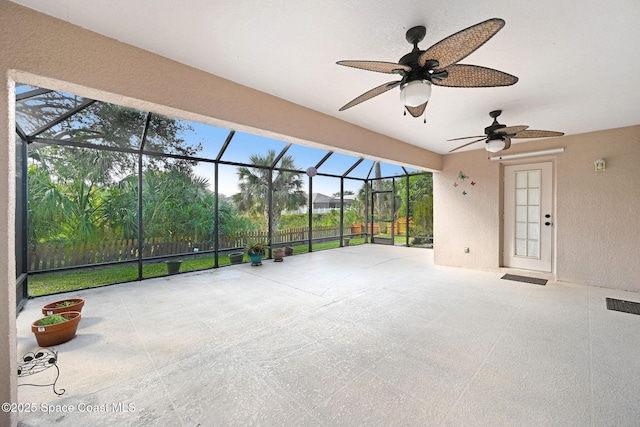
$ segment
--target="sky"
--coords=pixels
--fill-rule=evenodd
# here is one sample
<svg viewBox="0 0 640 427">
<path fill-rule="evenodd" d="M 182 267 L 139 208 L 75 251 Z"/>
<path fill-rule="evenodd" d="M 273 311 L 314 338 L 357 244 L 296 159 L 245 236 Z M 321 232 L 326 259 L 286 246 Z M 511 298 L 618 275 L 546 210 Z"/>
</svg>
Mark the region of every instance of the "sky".
<svg viewBox="0 0 640 427">
<path fill-rule="evenodd" d="M 279 154 L 286 146 L 286 142 L 240 132 L 236 132 L 222 158 L 227 161 L 251 164 L 250 157 L 254 153 L 265 157 L 269 150 L 274 150 Z M 195 145 L 201 142 L 203 149 L 195 156 L 214 159 L 217 157 L 229 134 L 229 130 L 194 122 L 184 122 L 194 130 L 180 135 L 188 145 Z M 293 157 L 296 168 L 302 170 L 314 166 L 324 158 L 328 151 L 299 145 L 292 145 L 286 154 Z M 331 174 L 342 175 L 358 161 L 358 157 L 337 153 L 333 153 L 322 165 L 317 171 Z M 219 168 L 219 192 L 227 197 L 239 192 L 237 166 L 225 165 L 221 164 Z M 313 180 L 313 192 L 331 195 L 340 191 L 340 179 L 318 175 Z M 208 179 L 213 191 L 214 173 L 213 163 L 200 162 L 194 169 L 195 173 Z M 373 161 L 365 159 L 349 175 L 363 178 L 368 175 L 373 165 Z M 382 176 L 388 176 L 398 175 L 403 173 L 399 166 L 382 163 Z M 351 191 L 357 193 L 362 186 L 362 180 L 345 179 L 345 191 Z M 302 177 L 308 182 L 306 175 Z"/>
<path fill-rule="evenodd" d="M 220 160 L 251 165 L 250 155 L 266 156 L 273 149 L 278 155 L 288 144 L 282 141 L 241 132 L 236 132 Z M 185 140 L 185 145 L 193 147 L 200 144 L 202 148 L 194 156 L 215 160 L 229 135 L 230 130 L 196 122 L 174 119 L 184 125 L 185 130 L 177 135 Z M 304 170 L 310 167 L 316 166 L 330 151 L 299 145 L 292 145 L 285 154 L 294 158 L 294 169 Z M 318 174 L 326 173 L 340 176 L 346 173 L 360 158 L 334 152 L 318 169 Z M 220 164 L 218 188 L 220 194 L 230 196 L 239 192 L 237 166 Z M 340 191 L 340 179 L 318 175 L 313 180 L 313 192 L 330 196 Z M 200 162 L 194 168 L 194 173 L 208 180 L 210 189 L 214 192 L 215 163 Z M 372 173 L 373 160 L 365 159 L 349 173 L 350 177 L 365 178 Z M 404 174 L 400 166 L 382 162 L 382 176 L 386 177 Z M 344 191 L 358 192 L 364 183 L 360 180 L 344 179 Z M 17 85 L 16 94 L 39 88 L 24 85 Z M 309 178 L 304 174 L 302 178 L 306 181 L 305 190 L 308 189 Z M 37 97 L 23 102 L 40 102 Z M 67 94 L 68 99 L 74 99 L 73 95 Z M 24 129 L 28 132 L 36 129 Z"/>
</svg>

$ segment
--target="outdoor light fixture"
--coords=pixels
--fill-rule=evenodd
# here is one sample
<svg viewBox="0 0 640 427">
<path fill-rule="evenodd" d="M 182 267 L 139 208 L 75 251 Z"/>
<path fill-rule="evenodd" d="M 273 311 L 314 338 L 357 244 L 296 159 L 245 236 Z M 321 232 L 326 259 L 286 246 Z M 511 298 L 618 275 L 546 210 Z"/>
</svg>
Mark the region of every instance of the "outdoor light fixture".
<svg viewBox="0 0 640 427">
<path fill-rule="evenodd" d="M 595 171 L 598 172 L 605 171 L 605 168 L 606 164 L 604 159 L 602 158 L 598 158 L 600 159 L 595 160 L 594 164 L 595 168 Z"/>
<path fill-rule="evenodd" d="M 499 139 L 491 139 L 486 142 L 485 147 L 486 151 L 493 153 L 499 152 L 500 151 L 504 149 L 505 145 L 505 141 L 503 139 L 497 138 Z"/>
<path fill-rule="evenodd" d="M 407 83 L 402 86 L 400 96 L 404 106 L 411 107 L 417 107 L 425 103 L 429 100 L 431 93 L 431 83 L 427 80 L 415 80 Z"/>
<path fill-rule="evenodd" d="M 317 171 L 315 167 L 310 167 L 306 170 L 306 174 L 310 177 L 316 176 L 317 175 Z"/>
</svg>

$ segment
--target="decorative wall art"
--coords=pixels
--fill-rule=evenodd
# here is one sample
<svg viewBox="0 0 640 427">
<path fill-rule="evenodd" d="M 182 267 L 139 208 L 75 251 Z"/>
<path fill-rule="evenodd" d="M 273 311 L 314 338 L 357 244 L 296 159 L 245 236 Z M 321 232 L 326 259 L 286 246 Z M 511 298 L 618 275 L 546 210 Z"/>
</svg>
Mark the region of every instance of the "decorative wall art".
<svg viewBox="0 0 640 427">
<path fill-rule="evenodd" d="M 471 189 L 469 186 L 475 186 L 476 182 L 471 180 L 470 183 L 468 180 L 470 179 L 469 176 L 464 173 L 465 172 L 460 171 L 457 177 L 457 180 L 452 185 L 456 188 L 460 186 L 462 189 L 461 193 L 464 197 L 465 196 L 470 193 L 467 191 Z"/>
</svg>

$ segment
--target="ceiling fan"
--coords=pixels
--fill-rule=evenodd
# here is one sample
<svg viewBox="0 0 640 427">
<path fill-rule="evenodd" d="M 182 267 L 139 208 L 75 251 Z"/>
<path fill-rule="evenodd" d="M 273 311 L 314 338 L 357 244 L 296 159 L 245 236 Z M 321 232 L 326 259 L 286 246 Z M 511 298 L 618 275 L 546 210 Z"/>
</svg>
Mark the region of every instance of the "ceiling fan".
<svg viewBox="0 0 640 427">
<path fill-rule="evenodd" d="M 473 136 L 451 139 L 447 141 L 453 141 L 474 138 L 480 138 L 448 151 L 453 152 L 457 150 L 480 141 L 486 141 L 485 149 L 493 153 L 510 148 L 511 144 L 511 138 L 540 138 L 560 136 L 565 134 L 562 132 L 539 130 L 528 130 L 528 126 L 508 126 L 498 123 L 497 118 L 503 112 L 500 110 L 490 111 L 489 115 L 494 119 L 492 124 L 484 129 L 485 135 L 481 136 Z"/>
<path fill-rule="evenodd" d="M 343 111 L 400 85 L 401 99 L 407 111 L 414 117 L 420 117 L 424 112 L 431 93 L 431 85 L 454 87 L 492 87 L 513 85 L 518 81 L 518 77 L 493 69 L 474 65 L 456 64 L 461 60 L 479 48 L 504 27 L 505 21 L 498 18 L 492 18 L 458 32 L 444 39 L 425 50 L 420 50 L 417 45 L 421 42 L 426 34 L 426 28 L 422 26 L 413 27 L 406 32 L 406 40 L 413 45 L 413 50 L 401 58 L 398 63 L 374 61 L 338 61 L 337 64 L 376 72 L 401 75 L 401 80 L 386 83 L 364 93 L 343 106 L 339 111 Z"/>
</svg>

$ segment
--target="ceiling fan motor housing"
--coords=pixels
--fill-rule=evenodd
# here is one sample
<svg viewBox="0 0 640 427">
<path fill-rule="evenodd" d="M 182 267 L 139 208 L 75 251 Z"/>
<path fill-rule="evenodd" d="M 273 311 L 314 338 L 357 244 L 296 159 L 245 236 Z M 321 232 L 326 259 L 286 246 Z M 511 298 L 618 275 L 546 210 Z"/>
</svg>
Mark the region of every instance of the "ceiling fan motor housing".
<svg viewBox="0 0 640 427">
<path fill-rule="evenodd" d="M 506 125 L 497 123 L 499 124 L 492 124 L 492 125 L 485 128 L 484 131 L 486 135 L 490 135 L 494 134 L 497 130 L 501 129 L 506 128 Z"/>
</svg>

